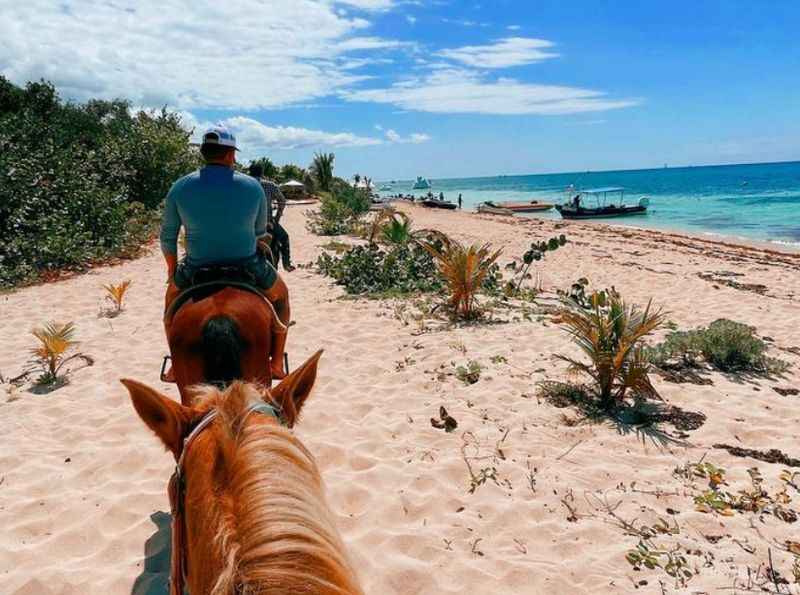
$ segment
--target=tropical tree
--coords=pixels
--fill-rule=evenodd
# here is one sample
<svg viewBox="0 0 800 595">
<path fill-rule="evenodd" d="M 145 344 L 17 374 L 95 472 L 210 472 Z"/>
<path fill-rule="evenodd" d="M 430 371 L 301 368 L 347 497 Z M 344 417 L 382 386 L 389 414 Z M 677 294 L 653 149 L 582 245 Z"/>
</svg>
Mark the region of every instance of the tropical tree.
<svg viewBox="0 0 800 595">
<path fill-rule="evenodd" d="M 263 174 L 267 179 L 273 180 L 277 178 L 279 174 L 279 168 L 267 157 L 265 156 L 258 159 L 251 161 L 250 165 L 254 165 L 257 164 L 261 166 L 263 170 Z"/>
<path fill-rule="evenodd" d="M 335 156 L 334 153 L 315 153 L 312 163 L 310 167 L 312 174 L 315 178 L 320 189 L 326 191 L 330 191 L 333 178 L 333 169 Z"/>
<path fill-rule="evenodd" d="M 429 234 L 429 240 L 419 240 L 420 245 L 433 257 L 446 284 L 450 295 L 450 305 L 457 317 L 467 320 L 476 318 L 479 314 L 476 304 L 476 295 L 495 262 L 502 252 L 502 248 L 493 252 L 489 243 L 479 246 L 475 244 L 467 246 L 439 232 Z"/>
<path fill-rule="evenodd" d="M 615 290 L 604 292 L 594 292 L 590 298 L 591 308 L 587 310 L 576 306 L 563 310 L 560 315 L 561 321 L 567 329 L 573 340 L 588 357 L 590 362 L 585 363 L 563 355 L 556 356 L 570 364 L 570 373 L 588 375 L 595 382 L 601 406 L 609 411 L 622 402 L 629 393 L 636 399 L 658 398 L 658 394 L 648 376 L 650 365 L 645 349 L 641 344 L 642 338 L 664 325 L 667 315 L 660 310 L 652 311 L 650 301 L 643 310 L 636 306 L 627 304 Z"/>
<path fill-rule="evenodd" d="M 281 183 L 283 183 L 293 179 L 300 181 L 304 177 L 305 171 L 304 169 L 294 164 L 284 164 L 280 169 L 279 179 Z"/>
</svg>

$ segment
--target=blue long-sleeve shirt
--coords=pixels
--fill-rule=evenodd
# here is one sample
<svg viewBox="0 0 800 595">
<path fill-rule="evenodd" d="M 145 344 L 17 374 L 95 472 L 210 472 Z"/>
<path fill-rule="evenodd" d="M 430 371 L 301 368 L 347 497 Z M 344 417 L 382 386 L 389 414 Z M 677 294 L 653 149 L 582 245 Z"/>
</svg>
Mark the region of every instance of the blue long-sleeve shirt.
<svg viewBox="0 0 800 595">
<path fill-rule="evenodd" d="M 209 165 L 178 180 L 172 187 L 167 196 L 160 236 L 162 251 L 166 254 L 177 254 L 177 241 L 181 225 L 186 229 L 186 255 L 189 263 L 201 266 L 216 263 L 230 262 L 247 258 L 255 254 L 257 238 L 265 234 L 268 217 L 266 198 L 260 183 L 253 178 L 233 171 L 229 167 L 218 165 Z"/>
</svg>

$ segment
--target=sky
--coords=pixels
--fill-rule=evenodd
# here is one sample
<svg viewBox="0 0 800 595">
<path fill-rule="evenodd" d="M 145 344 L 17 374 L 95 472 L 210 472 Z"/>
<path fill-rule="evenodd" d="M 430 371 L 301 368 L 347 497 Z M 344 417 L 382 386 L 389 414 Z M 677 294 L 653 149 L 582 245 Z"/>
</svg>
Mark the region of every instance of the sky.
<svg viewBox="0 0 800 595">
<path fill-rule="evenodd" d="M 240 161 L 267 155 L 275 162 L 308 165 L 315 151 L 335 152 L 336 173 L 347 178 L 356 172 L 380 180 L 426 177 L 437 178 L 793 160 L 800 160 L 800 3 L 795 0 L 614 1 L 610 0 L 231 0 L 226 2 L 199 0 L 0 0 L 0 73 L 18 84 L 42 78 L 52 81 L 66 100 L 127 98 L 138 108 L 168 107 L 180 112 L 187 127 L 199 131 L 210 123 L 222 122 L 237 134 L 242 149 Z"/>
</svg>

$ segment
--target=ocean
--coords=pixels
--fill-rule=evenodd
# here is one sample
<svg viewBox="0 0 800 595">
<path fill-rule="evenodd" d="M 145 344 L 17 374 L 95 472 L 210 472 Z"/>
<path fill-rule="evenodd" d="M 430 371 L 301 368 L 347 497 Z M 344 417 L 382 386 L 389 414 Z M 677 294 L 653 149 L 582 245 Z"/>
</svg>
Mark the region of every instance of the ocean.
<svg viewBox="0 0 800 595">
<path fill-rule="evenodd" d="M 647 215 L 599 221 L 606 223 L 689 232 L 693 234 L 718 236 L 779 243 L 800 248 L 800 162 L 665 168 L 658 169 L 505 176 L 432 180 L 432 190 L 437 196 L 442 191 L 447 199 L 455 201 L 460 192 L 463 196 L 464 209 L 472 209 L 483 201 L 536 200 L 559 203 L 565 201 L 565 190 L 570 184 L 580 189 L 614 186 L 625 187 L 626 204 L 636 204 L 642 195 L 651 198 Z M 425 191 L 412 190 L 413 181 L 400 181 L 389 185 L 393 189 L 379 194 L 412 193 L 418 196 Z M 560 218 L 556 210 L 527 217 Z"/>
</svg>

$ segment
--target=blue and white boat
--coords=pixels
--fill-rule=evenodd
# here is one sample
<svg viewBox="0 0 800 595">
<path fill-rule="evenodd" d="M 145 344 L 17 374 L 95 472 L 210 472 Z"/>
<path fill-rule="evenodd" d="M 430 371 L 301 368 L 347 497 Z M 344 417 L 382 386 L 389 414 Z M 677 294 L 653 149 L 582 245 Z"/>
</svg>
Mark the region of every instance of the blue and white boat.
<svg viewBox="0 0 800 595">
<path fill-rule="evenodd" d="M 625 189 L 621 187 L 605 187 L 581 191 L 575 190 L 569 191 L 567 201 L 561 205 L 556 205 L 557 210 L 564 219 L 583 219 L 606 218 L 646 214 L 649 203 L 648 197 L 641 197 L 636 205 L 624 205 L 624 198 Z M 588 201 L 593 201 L 593 206 L 586 206 Z"/>
<path fill-rule="evenodd" d="M 426 190 L 431 189 L 432 186 L 430 181 L 423 177 L 417 177 L 416 181 L 412 188 L 412 189 L 417 190 Z"/>
</svg>

